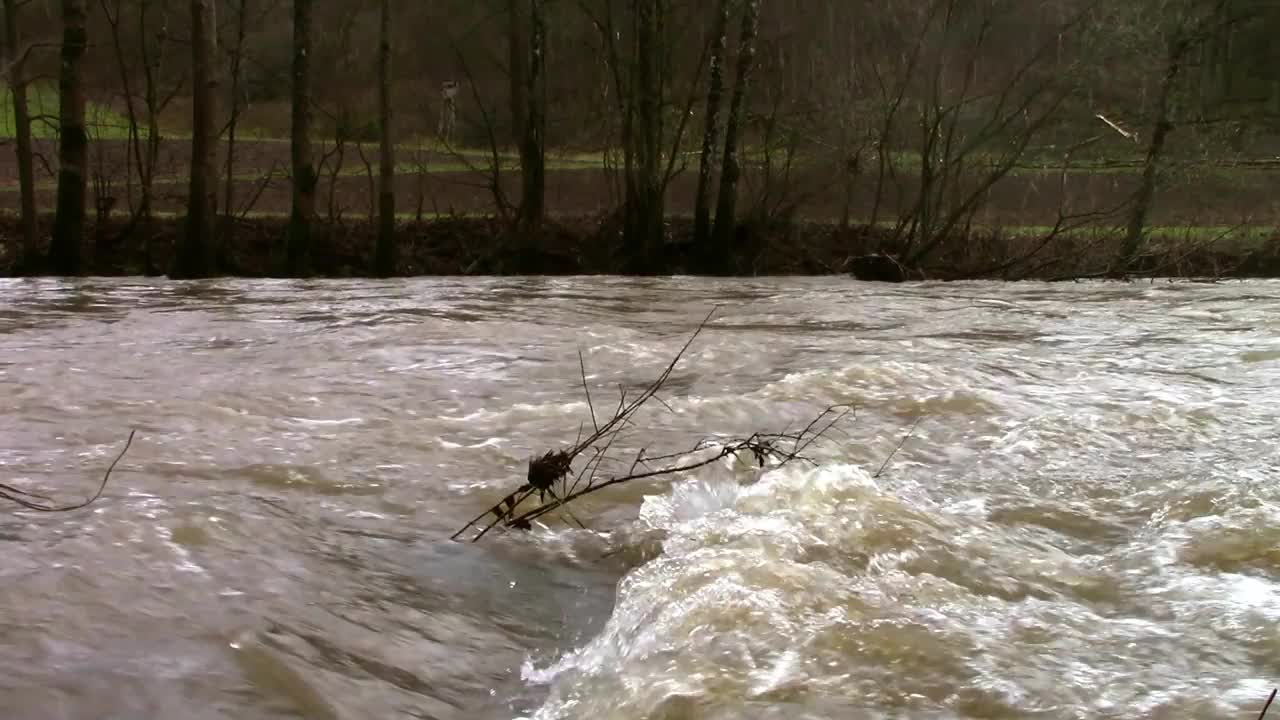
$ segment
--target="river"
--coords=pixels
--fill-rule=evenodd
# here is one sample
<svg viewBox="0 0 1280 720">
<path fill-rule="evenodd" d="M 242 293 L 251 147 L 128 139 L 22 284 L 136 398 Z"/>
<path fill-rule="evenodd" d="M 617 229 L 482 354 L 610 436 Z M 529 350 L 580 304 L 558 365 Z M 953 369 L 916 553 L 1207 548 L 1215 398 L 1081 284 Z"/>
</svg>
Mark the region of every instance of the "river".
<svg viewBox="0 0 1280 720">
<path fill-rule="evenodd" d="M 1255 717 L 1280 674 L 1280 282 L 866 285 L 838 279 L 703 279 L 517 278 L 374 282 L 226 281 L 186 284 L 138 279 L 0 280 L 0 480 L 70 501 L 88 495 L 132 428 L 138 435 L 98 504 L 57 516 L 0 508 L 0 712 L 7 720 L 205 718 L 435 719 L 1170 718 Z M 854 403 L 858 417 L 813 452 L 816 462 L 754 472 L 719 464 L 678 480 L 629 483 L 599 493 L 576 510 L 585 531 L 555 520 L 528 533 L 495 533 L 474 544 L 448 541 L 449 534 L 519 483 L 530 455 L 571 442 L 588 419 L 577 356 L 581 351 L 598 405 L 655 376 L 711 307 L 722 308 L 617 450 L 675 448 L 702 434 L 781 430 L 831 403 Z M 873 476 L 917 418 L 920 422 L 878 478 Z"/>
</svg>

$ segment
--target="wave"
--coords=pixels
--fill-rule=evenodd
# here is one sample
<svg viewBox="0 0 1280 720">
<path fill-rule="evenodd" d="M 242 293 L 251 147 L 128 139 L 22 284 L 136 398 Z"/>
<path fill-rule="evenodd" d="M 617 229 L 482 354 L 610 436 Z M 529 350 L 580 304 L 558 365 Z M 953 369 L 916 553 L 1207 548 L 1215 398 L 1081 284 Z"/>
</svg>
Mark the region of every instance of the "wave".
<svg viewBox="0 0 1280 720">
<path fill-rule="evenodd" d="M 1173 711 L 1186 716 L 1226 716 L 1259 699 L 1256 680 L 1226 673 L 1241 657 L 1204 662 L 1205 627 L 1250 638 L 1238 652 L 1260 663 L 1279 643 L 1280 596 L 1273 581 L 1243 574 L 1246 570 L 1276 572 L 1273 546 L 1280 520 L 1268 509 L 1239 508 L 1227 516 L 1126 527 L 1076 528 L 1070 508 L 1050 499 L 1024 498 L 1014 514 L 998 498 L 937 504 L 925 487 L 906 480 L 877 480 L 858 464 L 828 463 L 818 467 L 785 466 L 747 482 L 726 467 L 689 479 L 644 500 L 632 535 L 663 534 L 661 553 L 623 577 L 612 616 L 596 638 L 545 666 L 525 662 L 522 678 L 547 689 L 546 702 L 525 720 L 705 717 L 715 718 L 889 716 L 888 708 L 915 717 L 1063 716 L 1121 717 Z M 1074 535 L 1117 539 L 1105 550 Z M 1270 527 L 1255 544 L 1246 533 Z M 1229 574 L 1209 572 L 1226 562 Z"/>
</svg>

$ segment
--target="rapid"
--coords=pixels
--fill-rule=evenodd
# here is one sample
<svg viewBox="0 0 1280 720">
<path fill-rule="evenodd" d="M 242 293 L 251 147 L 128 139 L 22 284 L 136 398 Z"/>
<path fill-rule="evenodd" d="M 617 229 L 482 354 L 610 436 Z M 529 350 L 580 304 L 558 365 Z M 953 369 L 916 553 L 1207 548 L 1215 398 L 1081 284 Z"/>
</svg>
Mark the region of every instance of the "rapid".
<svg viewBox="0 0 1280 720">
<path fill-rule="evenodd" d="M 373 281 L 217 281 L 190 283 L 128 279 L 0 280 L 0 480 L 69 501 L 88 495 L 132 428 L 138 434 L 98 504 L 70 514 L 41 515 L 0 506 L 0 715 L 15 720 L 174 718 L 692 719 L 801 718 L 1255 718 L 1280 673 L 1280 282 L 864 285 L 839 278 L 730 279 L 516 278 Z M 528 457 L 571 442 L 590 419 L 578 361 L 600 405 L 659 373 L 704 315 L 721 308 L 619 450 L 676 449 L 706 435 L 793 428 L 832 403 L 853 403 L 857 418 L 812 450 L 813 461 L 757 471 L 730 462 L 674 479 L 625 484 L 594 495 L 575 511 L 589 530 L 554 521 L 529 533 L 494 534 L 475 544 L 448 541 L 448 535 L 520 482 Z"/>
</svg>

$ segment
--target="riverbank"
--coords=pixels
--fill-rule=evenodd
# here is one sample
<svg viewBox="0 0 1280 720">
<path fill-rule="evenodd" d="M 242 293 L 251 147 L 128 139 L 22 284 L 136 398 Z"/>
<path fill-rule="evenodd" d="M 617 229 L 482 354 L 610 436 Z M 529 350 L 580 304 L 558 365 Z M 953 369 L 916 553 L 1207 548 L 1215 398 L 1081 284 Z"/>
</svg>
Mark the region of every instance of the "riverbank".
<svg viewBox="0 0 1280 720">
<path fill-rule="evenodd" d="M 498 220 L 478 216 L 402 222 L 398 227 L 400 276 L 626 274 L 629 256 L 616 226 L 597 217 L 551 220 L 525 253 L 516 252 Z M 1110 228 L 1083 228 L 1054 233 L 1052 228 L 1025 227 L 1008 230 L 979 229 L 945 238 L 921 264 L 901 269 L 902 279 L 959 280 L 963 279 L 1046 280 L 1115 275 L 1112 260 L 1118 255 L 1120 232 Z M 842 227 L 831 223 L 796 222 L 769 226 L 748 224 L 741 227 L 726 266 L 732 274 L 745 276 L 854 274 L 869 279 L 896 279 L 899 269 L 872 256 L 904 255 L 891 227 Z M 1280 277 L 1280 232 L 1266 228 L 1184 228 L 1153 229 L 1146 254 L 1129 274 L 1141 276 L 1202 277 Z M 182 228 L 180 217 L 155 218 L 149 235 L 120 217 L 89 228 L 82 248 L 83 274 L 101 276 L 162 274 L 169 265 L 174 243 Z M 223 274 L 248 277 L 281 276 L 287 223 L 284 217 L 261 216 L 237 220 L 226 235 Z M 375 228 L 365 220 L 318 223 L 311 272 L 318 277 L 359 277 L 372 275 Z M 685 219 L 668 222 L 666 245 L 656 275 L 695 274 L 691 226 Z M 0 216 L 0 275 L 15 275 L 19 232 L 17 218 Z"/>
</svg>

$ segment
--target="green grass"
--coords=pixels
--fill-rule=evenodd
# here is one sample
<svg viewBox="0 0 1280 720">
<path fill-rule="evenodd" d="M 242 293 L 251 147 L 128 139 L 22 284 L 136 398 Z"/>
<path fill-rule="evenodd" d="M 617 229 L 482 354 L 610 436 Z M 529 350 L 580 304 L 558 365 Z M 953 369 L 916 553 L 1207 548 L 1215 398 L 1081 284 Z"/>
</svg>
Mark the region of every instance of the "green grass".
<svg viewBox="0 0 1280 720">
<path fill-rule="evenodd" d="M 398 156 L 397 173 L 412 175 L 423 169 L 414 153 L 431 153 L 433 160 L 425 164 L 425 171 L 432 173 L 466 172 L 472 170 L 487 171 L 493 156 L 489 148 L 449 146 L 432 137 L 412 137 L 397 145 Z M 1274 173 L 1276 169 L 1173 159 L 1165 170 L 1169 175 L 1210 179 L 1244 186 L 1256 182 L 1265 173 Z M 33 135 L 38 138 L 54 138 L 57 134 L 56 121 L 58 102 L 56 87 L 47 81 L 28 86 L 28 102 L 33 118 Z M 119 140 L 128 138 L 129 124 L 126 117 L 104 105 L 88 103 L 86 117 L 90 139 Z M 1134 155 L 1102 159 L 1091 158 L 1076 160 L 1067 170 L 1071 175 L 1133 175 L 1141 172 L 1141 156 Z M 604 168 L 607 151 L 577 152 L 552 150 L 547 154 L 547 170 L 566 171 Z M 1062 160 L 1043 148 L 1036 148 L 1008 172 L 1012 176 L 1057 176 L 1063 171 Z M 759 145 L 742 148 L 741 155 L 746 164 L 760 166 L 767 160 L 779 168 L 787 163 L 786 148 L 775 145 L 767 148 Z M 920 172 L 920 153 L 910 150 L 892 151 L 885 160 L 890 173 L 907 175 Z M 810 146 L 802 149 L 792 160 L 796 168 L 812 167 L 840 159 L 830 152 Z M 288 143 L 289 139 L 255 127 L 242 125 L 237 131 L 238 139 L 246 143 Z M 0 138 L 12 138 L 14 134 L 10 93 L 0 91 Z M 517 172 L 520 168 L 518 154 L 505 147 L 497 154 L 504 172 Z M 352 147 L 340 176 L 362 176 L 366 171 Z M 968 158 L 967 165 L 975 169 L 985 162 L 998 162 L 998 157 L 974 153 Z M 861 173 L 878 173 L 878 159 L 868 155 L 863 158 Z M 698 150 L 694 147 L 683 153 L 688 163 L 697 163 Z M 185 133 L 166 134 L 166 140 L 180 142 L 188 138 Z M 376 142 L 366 141 L 365 154 L 375 153 Z M 318 149 L 331 140 L 318 135 L 314 140 Z M 251 180 L 260 178 L 260 174 L 243 176 L 236 179 Z"/>
<path fill-rule="evenodd" d="M 483 146 L 448 145 L 433 138 L 412 137 L 396 143 L 397 153 L 425 152 L 440 155 L 456 156 L 477 165 L 488 163 L 492 156 L 491 148 Z M 605 152 L 572 152 L 547 149 L 548 162 L 585 165 L 602 165 Z M 269 143 L 289 143 L 289 137 L 270 134 L 255 128 L 241 126 L 237 131 L 237 138 L 246 141 Z M 322 131 L 317 131 L 311 139 L 318 148 L 322 143 L 332 147 L 333 137 Z M 500 146 L 498 156 L 505 162 L 518 162 L 518 152 Z M 362 141 L 367 153 L 377 148 L 377 139 L 367 139 Z M 350 151 L 354 156 L 356 140 L 348 140 Z"/>
<path fill-rule="evenodd" d="M 418 170 L 411 154 L 419 152 L 450 156 L 450 161 L 428 164 L 429 171 L 460 172 L 473 168 L 487 168 L 492 156 L 490 149 L 483 146 L 449 146 L 432 137 L 409 137 L 396 145 L 401 158 L 397 171 L 409 174 Z M 49 82 L 37 82 L 28 86 L 28 102 L 33 119 L 33 135 L 38 138 L 54 138 L 57 134 L 58 96 L 56 86 Z M 1171 159 L 1167 172 L 1246 183 L 1276 169 L 1177 159 Z M 85 110 L 90 139 L 125 140 L 129 132 L 128 118 L 107 106 L 90 102 Z M 1126 156 L 1076 159 L 1067 170 L 1071 175 L 1127 175 L 1141 172 L 1142 155 L 1130 154 Z M 1058 175 L 1063 171 L 1062 160 L 1051 148 L 1038 147 L 1030 150 L 1010 171 L 1011 176 Z M 572 170 L 604 167 L 607 151 L 553 151 L 548 152 L 547 170 Z M 786 148 L 780 145 L 743 147 L 740 154 L 746 164 L 760 166 L 768 159 L 778 168 L 787 163 Z M 897 149 L 886 157 L 886 167 L 893 173 L 912 174 L 920 171 L 921 157 L 917 151 Z M 827 163 L 835 159 L 836 149 L 815 148 L 810 145 L 801 149 L 792 160 L 797 168 Z M 290 139 L 250 125 L 241 125 L 237 131 L 238 139 L 245 142 L 288 143 Z M 13 138 L 14 132 L 10 93 L 0 90 L 0 138 Z M 518 153 L 504 147 L 498 154 L 504 170 L 518 170 Z M 966 164 L 974 168 L 1001 160 L 998 155 L 970 154 Z M 877 173 L 879 163 L 872 155 L 863 156 L 861 173 Z M 688 162 L 697 163 L 698 149 L 691 144 L 684 153 Z M 188 136 L 184 133 L 166 134 L 166 140 L 182 141 Z M 332 141 L 319 132 L 314 140 L 318 146 Z M 366 152 L 377 145 L 374 141 L 365 141 Z"/>
<path fill-rule="evenodd" d="M 463 212 L 453 213 L 424 211 L 421 218 L 426 221 L 460 218 L 485 218 L 494 217 L 493 213 L 487 212 Z M 253 210 L 243 214 L 245 220 L 288 220 L 290 212 L 280 211 L 265 211 Z M 369 220 L 367 211 L 359 209 L 345 208 L 341 216 L 344 221 L 361 220 Z M 163 219 L 175 219 L 185 217 L 185 213 L 170 211 L 154 211 L 153 217 Z M 403 223 L 417 221 L 417 212 L 397 212 L 395 216 L 397 221 Z M 321 210 L 316 217 L 322 222 L 327 221 L 327 211 Z M 115 217 L 121 217 L 120 211 L 116 211 Z M 237 218 L 242 216 L 237 212 Z"/>
<path fill-rule="evenodd" d="M 1148 226 L 1145 230 L 1146 237 L 1154 247 L 1196 245 L 1212 246 L 1221 250 L 1232 251 L 1248 251 L 1255 250 L 1273 242 L 1280 234 L 1280 227 L 1265 224 L 1232 226 L 1212 225 L 1187 225 L 1183 226 L 1161 225 Z M 1054 229 L 1049 225 L 1005 225 L 995 227 L 975 226 L 980 230 L 997 231 L 1006 236 L 1031 241 L 1046 237 Z M 1060 230 L 1062 236 L 1088 239 L 1117 238 L 1125 232 L 1122 227 L 1095 225 Z"/>
<path fill-rule="evenodd" d="M 1256 181 L 1260 177 L 1272 176 L 1280 169 L 1278 165 L 1235 164 L 1229 159 L 1199 159 L 1174 155 L 1164 159 L 1164 171 L 1167 175 L 1217 179 L 1244 183 Z M 1136 175 L 1142 173 L 1145 156 L 1133 154 L 1100 157 L 1075 157 L 1066 169 L 1069 175 Z M 1043 151 L 1027 151 L 1008 171 L 1009 176 L 1059 176 L 1063 170 L 1063 156 Z M 920 173 L 922 163 L 921 153 L 914 150 L 893 150 L 885 158 L 885 173 L 912 175 Z M 806 147 L 799 150 L 792 159 L 793 165 L 799 168 L 844 163 L 839 149 Z M 786 147 L 775 146 L 770 148 L 750 147 L 742 149 L 740 156 L 745 164 L 761 166 L 769 159 L 775 168 L 782 168 L 787 162 Z M 1008 161 L 1008 157 L 995 152 L 979 151 L 968 154 L 964 159 L 964 167 L 970 171 L 977 171 Z M 860 174 L 874 176 L 879 170 L 879 158 L 867 151 L 861 159 Z M 697 161 L 698 151 L 689 150 L 684 153 L 692 163 Z"/>
<path fill-rule="evenodd" d="M 1280 236 L 1280 226 L 1264 224 L 1233 225 L 1151 225 L 1144 230 L 1146 235 L 1152 242 L 1211 243 L 1223 248 L 1251 249 L 1273 241 Z M 997 233 L 1006 237 L 1031 241 L 1043 238 L 1053 232 L 1053 225 L 1027 225 L 992 223 L 974 223 L 970 228 L 976 233 Z M 1058 235 L 1065 237 L 1091 238 L 1114 237 L 1125 232 L 1124 227 L 1113 224 L 1091 224 L 1059 230 Z M 876 222 L 876 227 L 892 231 L 896 225 L 896 220 L 887 219 Z M 814 222 L 836 224 L 839 219 L 832 217 L 811 217 L 802 219 Z M 857 227 L 860 223 L 855 219 L 852 224 Z"/>
<path fill-rule="evenodd" d="M 1212 244 L 1223 250 L 1247 251 L 1257 249 L 1274 240 L 1280 232 L 1280 228 L 1268 225 L 1225 226 L 1221 225 L 1185 226 L 1158 225 L 1147 227 L 1147 236 L 1155 245 Z M 974 225 L 974 231 L 998 232 L 1008 237 L 1033 241 L 1044 237 L 1054 230 L 1050 225 Z M 1086 238 L 1117 237 L 1124 229 L 1109 226 L 1090 225 L 1061 231 L 1059 235 Z M 469 211 L 456 213 L 424 211 L 421 218 L 426 221 L 456 218 L 494 218 L 492 211 Z M 253 210 L 244 215 L 245 219 L 280 220 L 288 218 L 289 212 Z M 343 220 L 368 220 L 367 207 L 353 207 L 343 208 L 342 215 Z M 397 222 L 409 222 L 417 219 L 416 211 L 402 211 L 396 213 Z M 155 211 L 154 216 L 158 218 L 182 218 L 185 213 L 170 211 Z M 876 225 L 889 229 L 893 227 L 893 221 L 882 221 Z M 0 215 L 15 216 L 16 210 L 0 209 Z M 321 209 L 318 216 L 323 219 L 328 215 Z M 824 220 L 834 225 L 835 220 Z"/>
<path fill-rule="evenodd" d="M 1152 239 L 1200 243 L 1213 243 L 1221 247 L 1245 249 L 1255 248 L 1272 241 L 1280 231 L 1278 227 L 1261 225 L 1247 226 L 1154 226 L 1147 229 L 1147 236 Z"/>
<path fill-rule="evenodd" d="M 460 173 L 472 171 L 488 172 L 488 159 L 469 164 L 452 159 L 447 161 L 429 161 L 420 166 L 411 162 L 399 162 L 396 166 L 397 175 L 410 176 L 422 171 L 429 175 L 444 173 Z M 349 154 L 338 178 L 365 178 L 368 172 L 358 157 L 353 160 Z M 547 170 L 568 171 L 591 169 L 600 167 L 584 163 L 559 161 L 548 159 Z M 252 183 L 267 179 L 267 173 L 255 171 L 235 172 L 234 177 L 236 182 Z M 186 174 L 178 175 L 157 175 L 152 184 L 159 186 L 187 183 L 189 179 Z M 36 190 L 50 190 L 56 188 L 56 181 L 51 179 L 37 180 Z M 287 168 L 277 168 L 271 176 L 275 181 L 286 181 L 288 177 Z M 519 162 L 503 163 L 502 172 L 507 173 L 519 172 Z M 0 183 L 0 191 L 17 190 L 16 182 Z M 331 172 L 327 169 L 318 177 L 323 186 L 329 179 Z M 379 164 L 374 162 L 371 166 L 374 175 L 378 172 Z"/>
<path fill-rule="evenodd" d="M 429 173 L 464 172 L 475 170 L 486 172 L 490 169 L 490 157 L 479 159 L 467 159 L 466 161 L 451 159 L 447 161 L 429 161 L 421 164 L 403 161 L 397 163 L 396 170 L 398 174 L 415 174 L 421 171 Z M 549 156 L 545 164 L 545 170 L 564 171 L 599 169 L 603 167 L 602 163 L 583 162 L 572 160 L 564 160 Z M 505 172 L 516 172 L 521 168 L 517 158 L 501 158 L 501 170 Z M 342 175 L 356 174 L 363 175 L 366 170 L 361 166 L 358 172 L 348 172 L 345 168 Z M 375 172 L 378 167 L 376 162 L 373 166 Z"/>
<path fill-rule="evenodd" d="M 489 148 L 449 146 L 432 137 L 416 137 L 397 144 L 400 160 L 396 171 L 410 175 L 420 169 L 412 156 L 415 151 L 450 156 L 450 160 L 427 163 L 427 170 L 433 172 L 462 172 L 474 169 L 486 170 L 493 156 Z M 57 133 L 58 96 L 53 83 L 34 83 L 28 87 L 28 102 L 33 119 L 33 135 L 37 138 L 55 138 Z M 1167 172 L 1244 183 L 1253 181 L 1262 173 L 1271 173 L 1275 169 L 1173 159 Z M 119 140 L 129 138 L 128 118 L 105 105 L 89 102 L 85 112 L 90 139 Z M 1141 172 L 1141 157 L 1136 156 L 1077 160 L 1066 170 L 1073 175 L 1127 175 Z M 563 171 L 604 168 L 607 151 L 558 151 L 551 149 L 547 157 L 547 169 Z M 1062 159 L 1042 151 L 1030 153 L 1008 172 L 1015 176 L 1058 175 L 1063 171 Z M 779 168 L 787 163 L 786 148 L 777 146 L 767 148 L 756 146 L 741 149 L 741 156 L 746 164 L 760 166 L 768 159 Z M 909 174 L 919 172 L 921 165 L 920 153 L 910 150 L 892 151 L 886 159 L 886 169 L 894 173 Z M 237 131 L 238 140 L 249 143 L 288 143 L 289 139 L 252 126 L 241 126 Z M 12 138 L 14 134 L 11 98 L 9 92 L 0 92 L 0 138 Z M 796 167 L 805 167 L 832 161 L 833 155 L 807 146 L 791 158 Z M 505 148 L 497 153 L 504 171 L 519 170 L 518 154 Z M 980 167 L 983 162 L 998 162 L 1000 158 L 974 152 L 965 163 L 970 167 Z M 861 173 L 878 172 L 878 161 L 870 155 L 863 157 Z M 357 157 L 355 170 L 344 169 L 342 175 L 358 175 L 364 172 Z M 692 148 L 683 153 L 689 162 L 697 162 L 698 149 Z M 166 134 L 166 140 L 181 141 L 187 138 L 185 133 Z M 330 142 L 330 138 L 319 136 L 313 139 L 318 146 Z M 365 141 L 366 154 L 377 145 L 374 141 Z"/>
<path fill-rule="evenodd" d="M 59 100 L 56 87 L 49 83 L 32 83 L 27 90 L 28 109 L 32 117 L 32 135 L 36 138 L 55 138 L 57 134 L 57 117 L 59 110 Z M 90 139 L 123 139 L 128 137 L 129 123 L 126 117 L 105 106 L 90 102 L 86 107 L 86 124 Z M 11 93 L 6 90 L 0 93 L 0 138 L 13 138 L 15 135 Z"/>
<path fill-rule="evenodd" d="M 1166 236 L 1179 235 L 1208 238 L 1213 237 L 1266 237 L 1275 233 L 1277 228 L 1266 225 L 1242 225 L 1238 226 L 1216 225 L 1191 226 L 1157 225 L 1147 227 L 1148 234 Z M 1025 225 L 1023 226 L 1007 226 L 1000 228 L 1005 234 L 1020 235 L 1043 235 L 1052 231 L 1052 226 L 1044 225 Z M 1090 226 L 1067 232 L 1092 232 L 1102 229 L 1097 226 Z"/>
<path fill-rule="evenodd" d="M 414 138 L 397 146 L 400 151 L 423 151 L 447 155 L 457 155 L 474 162 L 488 162 L 493 152 L 487 147 L 473 147 L 449 146 L 434 138 Z M 594 165 L 603 165 L 604 153 L 599 151 L 593 152 L 560 152 L 549 148 L 547 152 L 548 161 Z M 499 147 L 499 158 L 505 161 L 518 161 L 518 153 Z"/>
</svg>

